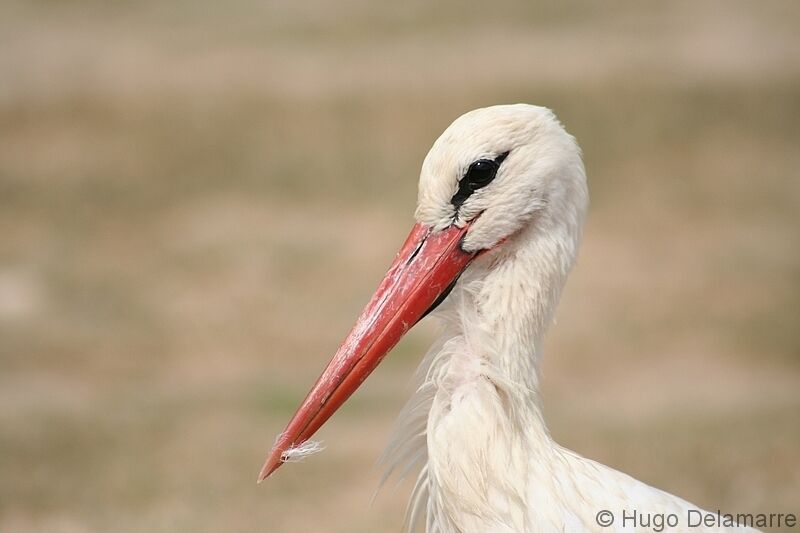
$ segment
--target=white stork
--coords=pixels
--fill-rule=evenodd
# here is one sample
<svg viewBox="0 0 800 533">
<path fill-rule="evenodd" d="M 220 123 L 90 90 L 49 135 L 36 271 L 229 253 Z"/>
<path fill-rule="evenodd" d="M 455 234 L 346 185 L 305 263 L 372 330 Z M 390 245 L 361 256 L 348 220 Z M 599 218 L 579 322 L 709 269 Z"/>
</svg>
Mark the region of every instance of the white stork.
<svg viewBox="0 0 800 533">
<path fill-rule="evenodd" d="M 673 531 L 722 531 L 726 524 L 685 501 L 565 449 L 553 441 L 544 422 L 539 394 L 538 366 L 544 340 L 568 274 L 575 260 L 588 202 L 586 178 L 579 147 L 549 109 L 521 104 L 476 109 L 456 119 L 433 145 L 422 165 L 415 225 L 376 292 L 351 331 L 274 446 L 258 478 L 261 482 L 283 463 L 315 450 L 311 437 L 349 397 L 409 329 L 435 307 L 446 325 L 442 336 L 423 361 L 419 373 L 421 383 L 401 415 L 384 459 L 389 471 L 422 466 L 410 503 L 410 528 L 422 517 L 429 533 L 592 531 L 657 531 L 658 515 L 679 523 Z M 707 520 L 695 528 L 689 521 L 700 518 Z"/>
</svg>

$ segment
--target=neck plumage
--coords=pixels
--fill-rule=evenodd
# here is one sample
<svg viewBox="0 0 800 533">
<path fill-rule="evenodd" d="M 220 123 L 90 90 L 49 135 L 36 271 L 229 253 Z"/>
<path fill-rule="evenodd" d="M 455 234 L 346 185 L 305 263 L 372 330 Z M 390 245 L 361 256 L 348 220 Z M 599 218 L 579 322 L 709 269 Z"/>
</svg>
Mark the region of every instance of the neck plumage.
<svg viewBox="0 0 800 533">
<path fill-rule="evenodd" d="M 412 527 L 417 516 L 427 515 L 428 531 L 454 531 L 491 530 L 494 524 L 525 524 L 524 506 L 512 505 L 511 500 L 524 500 L 532 461 L 549 462 L 554 447 L 542 417 L 538 393 L 538 366 L 542 342 L 552 319 L 567 275 L 573 263 L 579 238 L 579 229 L 548 227 L 542 220 L 523 229 L 496 252 L 482 257 L 466 272 L 438 315 L 445 321 L 445 331 L 421 364 L 418 374 L 420 385 L 403 411 L 383 459 L 389 473 L 397 467 L 404 475 L 416 465 L 422 468 L 409 508 Z"/>
</svg>

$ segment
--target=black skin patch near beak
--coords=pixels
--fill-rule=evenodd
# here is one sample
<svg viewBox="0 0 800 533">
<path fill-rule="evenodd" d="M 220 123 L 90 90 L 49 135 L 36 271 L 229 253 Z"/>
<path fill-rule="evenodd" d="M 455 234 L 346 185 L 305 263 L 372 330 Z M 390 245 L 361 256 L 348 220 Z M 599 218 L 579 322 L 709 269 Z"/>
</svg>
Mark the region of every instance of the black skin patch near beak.
<svg viewBox="0 0 800 533">
<path fill-rule="evenodd" d="M 488 185 L 494 180 L 501 165 L 510 152 L 508 151 L 499 155 L 493 159 L 480 159 L 472 163 L 467 170 L 459 183 L 458 189 L 451 199 L 451 203 L 457 210 L 474 192 Z"/>
</svg>

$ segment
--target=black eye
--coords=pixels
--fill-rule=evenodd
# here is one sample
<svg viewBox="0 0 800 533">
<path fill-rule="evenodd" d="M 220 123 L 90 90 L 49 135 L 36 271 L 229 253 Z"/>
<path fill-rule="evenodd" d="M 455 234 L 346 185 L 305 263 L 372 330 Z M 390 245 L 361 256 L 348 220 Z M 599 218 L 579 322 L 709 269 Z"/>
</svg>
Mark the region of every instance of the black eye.
<svg viewBox="0 0 800 533">
<path fill-rule="evenodd" d="M 458 189 L 451 200 L 451 204 L 457 208 L 461 206 L 471 194 L 477 190 L 486 186 L 495 178 L 501 164 L 510 152 L 505 152 L 492 159 L 481 159 L 474 162 L 470 165 L 462 179 L 460 180 Z"/>
<path fill-rule="evenodd" d="M 468 181 L 473 190 L 486 186 L 493 180 L 499 167 L 499 164 L 492 160 L 482 159 L 471 164 L 464 177 L 464 179 Z"/>
</svg>

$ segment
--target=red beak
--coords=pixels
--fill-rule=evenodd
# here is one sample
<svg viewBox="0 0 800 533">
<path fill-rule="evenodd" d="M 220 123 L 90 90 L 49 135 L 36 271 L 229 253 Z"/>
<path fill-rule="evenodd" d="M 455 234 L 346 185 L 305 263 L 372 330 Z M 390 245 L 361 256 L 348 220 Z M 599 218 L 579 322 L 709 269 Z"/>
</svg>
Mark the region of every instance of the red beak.
<svg viewBox="0 0 800 533">
<path fill-rule="evenodd" d="M 445 296 L 446 292 L 477 254 L 462 251 L 460 243 L 469 226 L 458 228 L 454 226 L 438 232 L 416 223 L 381 283 L 349 334 L 276 442 L 259 475 L 259 483 L 274 472 L 286 459 L 286 452 L 303 444 L 320 428 L 363 382 L 408 330 Z"/>
</svg>

